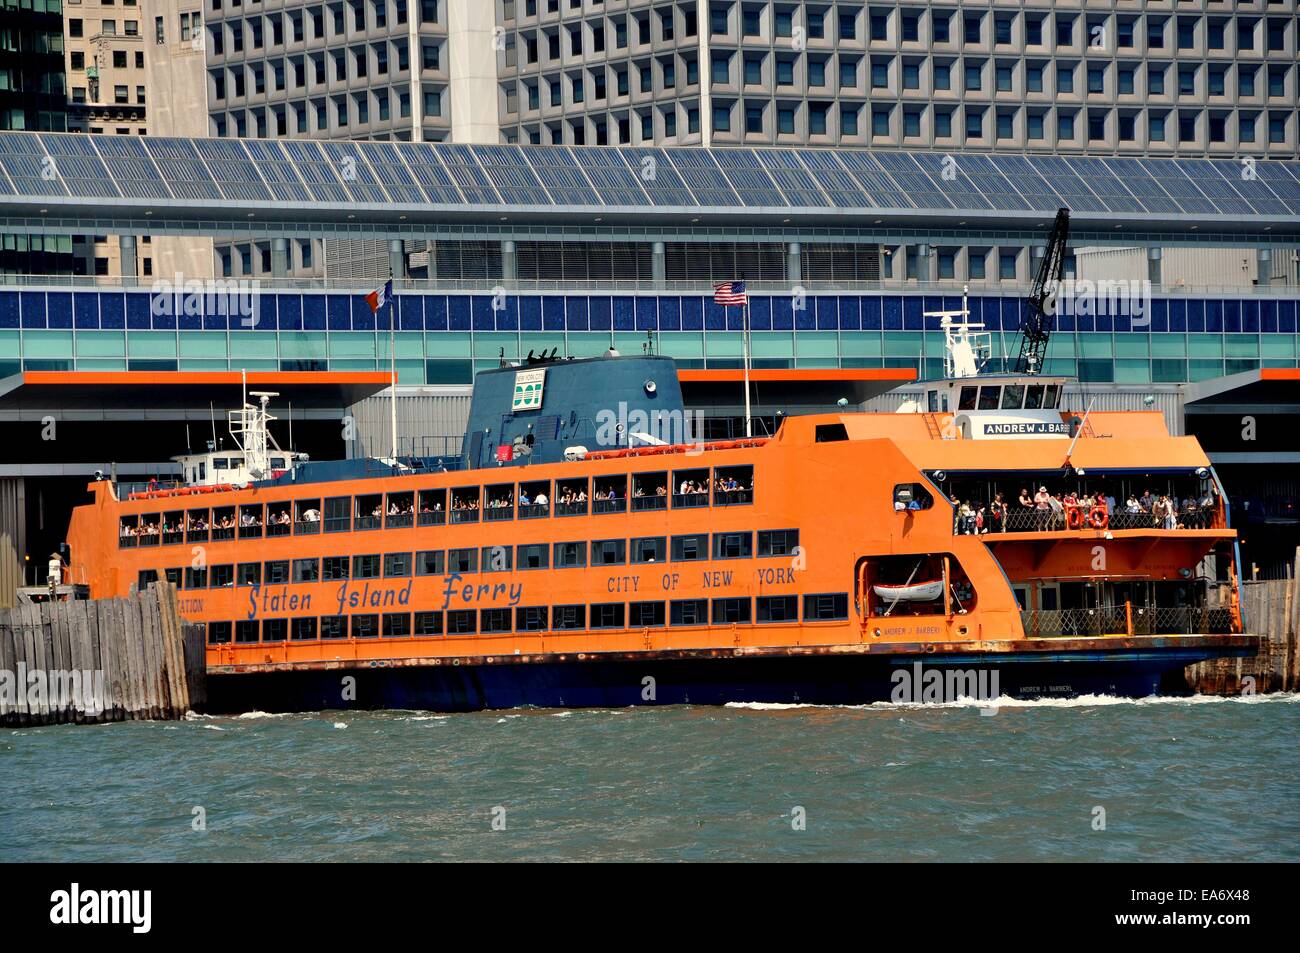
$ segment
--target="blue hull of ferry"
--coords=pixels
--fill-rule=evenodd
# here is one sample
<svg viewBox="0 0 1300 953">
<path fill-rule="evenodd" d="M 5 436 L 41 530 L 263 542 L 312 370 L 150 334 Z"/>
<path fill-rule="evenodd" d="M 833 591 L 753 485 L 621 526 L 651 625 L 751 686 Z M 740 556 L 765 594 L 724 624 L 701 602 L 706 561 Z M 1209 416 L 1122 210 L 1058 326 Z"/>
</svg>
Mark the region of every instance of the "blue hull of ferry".
<svg viewBox="0 0 1300 953">
<path fill-rule="evenodd" d="M 602 708 L 676 704 L 777 703 L 855 705 L 894 701 L 900 667 L 911 675 L 929 671 L 986 674 L 982 686 L 996 685 L 998 695 L 1021 699 L 1099 695 L 1130 697 L 1190 694 L 1183 672 L 1186 666 L 1215 657 L 1247 654 L 1247 649 L 1188 650 L 971 655 L 827 656 L 503 663 L 452 666 L 384 667 L 220 675 L 208 677 L 208 713 L 399 709 L 456 712 L 525 707 L 552 708 Z M 356 679 L 352 696 L 345 698 L 345 677 Z"/>
</svg>

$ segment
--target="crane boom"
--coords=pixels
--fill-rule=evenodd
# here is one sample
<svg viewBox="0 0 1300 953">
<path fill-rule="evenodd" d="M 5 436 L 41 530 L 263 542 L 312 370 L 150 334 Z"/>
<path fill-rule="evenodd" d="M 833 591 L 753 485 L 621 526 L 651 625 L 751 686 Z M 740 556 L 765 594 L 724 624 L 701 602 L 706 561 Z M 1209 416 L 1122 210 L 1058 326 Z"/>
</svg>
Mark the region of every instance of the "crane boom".
<svg viewBox="0 0 1300 953">
<path fill-rule="evenodd" d="M 1021 344 L 1017 361 L 1014 369 L 1015 373 L 1036 374 L 1042 371 L 1047 347 L 1056 317 L 1056 299 L 1062 277 L 1069 233 L 1069 208 L 1059 208 L 1053 225 L 1045 254 L 1027 301 L 1027 310 L 1020 327 Z"/>
</svg>

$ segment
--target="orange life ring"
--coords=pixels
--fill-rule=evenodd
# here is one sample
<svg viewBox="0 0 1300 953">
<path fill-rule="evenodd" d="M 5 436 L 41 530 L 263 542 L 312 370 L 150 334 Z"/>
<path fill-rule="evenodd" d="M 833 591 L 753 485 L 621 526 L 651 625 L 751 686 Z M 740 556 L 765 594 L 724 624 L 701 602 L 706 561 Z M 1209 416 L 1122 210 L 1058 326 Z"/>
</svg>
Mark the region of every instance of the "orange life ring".
<svg viewBox="0 0 1300 953">
<path fill-rule="evenodd" d="M 1083 511 L 1077 505 L 1071 505 L 1066 508 L 1066 520 L 1068 529 L 1080 529 L 1084 524 L 1085 519 Z"/>
<path fill-rule="evenodd" d="M 1108 525 L 1108 512 L 1104 506 L 1094 506 L 1089 514 L 1089 522 L 1095 529 L 1105 529 Z"/>
</svg>

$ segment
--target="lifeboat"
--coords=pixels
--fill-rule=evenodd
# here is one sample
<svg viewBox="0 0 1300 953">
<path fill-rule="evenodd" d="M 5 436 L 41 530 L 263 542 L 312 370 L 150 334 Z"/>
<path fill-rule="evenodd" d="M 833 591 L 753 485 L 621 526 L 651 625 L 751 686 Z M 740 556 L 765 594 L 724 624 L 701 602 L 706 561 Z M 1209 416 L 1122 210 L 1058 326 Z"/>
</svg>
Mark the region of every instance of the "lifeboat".
<svg viewBox="0 0 1300 953">
<path fill-rule="evenodd" d="M 915 602 L 926 602 L 935 600 L 941 597 L 943 592 L 943 580 L 934 580 L 901 585 L 873 585 L 873 591 L 881 598 L 892 601 Z"/>
</svg>

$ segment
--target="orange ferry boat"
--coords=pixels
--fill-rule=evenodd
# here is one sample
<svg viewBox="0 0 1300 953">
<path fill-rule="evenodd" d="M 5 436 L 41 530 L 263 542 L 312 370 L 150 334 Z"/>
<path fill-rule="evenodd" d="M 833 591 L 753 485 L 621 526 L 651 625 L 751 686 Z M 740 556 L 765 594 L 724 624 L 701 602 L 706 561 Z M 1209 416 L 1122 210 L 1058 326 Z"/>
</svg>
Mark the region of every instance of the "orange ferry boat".
<svg viewBox="0 0 1300 953">
<path fill-rule="evenodd" d="M 1075 413 L 1063 407 L 1064 379 L 1035 374 L 977 375 L 969 358 L 974 334 L 944 317 L 951 352 L 962 358 L 900 413 L 842 413 L 786 417 L 774 437 L 702 444 L 664 434 L 685 418 L 675 364 L 658 356 L 534 360 L 477 375 L 463 453 L 451 458 L 314 462 L 280 449 L 270 435 L 269 393 L 230 415 L 237 450 L 178 456 L 185 480 L 165 488 L 92 483 L 93 502 L 75 509 L 68 535 L 72 578 L 88 580 L 92 598 L 119 597 L 164 578 L 178 586 L 183 616 L 206 625 L 211 711 L 380 707 L 458 710 L 520 706 L 614 706 L 657 703 L 930 701 L 939 695 L 899 697 L 900 684 L 929 671 L 967 695 L 961 677 L 994 675 L 994 694 L 1019 697 L 1185 692 L 1184 666 L 1204 659 L 1253 652 L 1257 640 L 1241 633 L 1234 538 L 1222 487 L 1194 438 L 1169 436 L 1160 412 Z M 1160 498 L 1198 502 L 1173 516 Z"/>
</svg>

